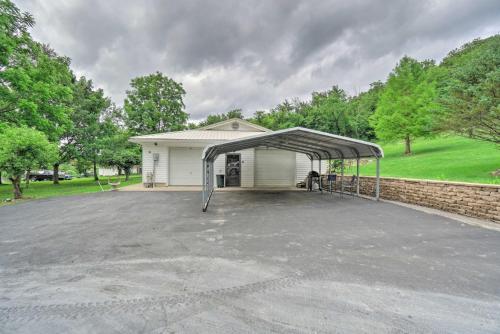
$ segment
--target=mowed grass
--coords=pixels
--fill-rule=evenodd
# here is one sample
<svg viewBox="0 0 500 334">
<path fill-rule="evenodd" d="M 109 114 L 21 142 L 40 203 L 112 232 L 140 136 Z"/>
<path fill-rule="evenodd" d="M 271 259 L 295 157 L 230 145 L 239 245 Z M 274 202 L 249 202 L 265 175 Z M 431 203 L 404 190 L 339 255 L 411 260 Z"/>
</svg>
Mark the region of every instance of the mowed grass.
<svg viewBox="0 0 500 334">
<path fill-rule="evenodd" d="M 394 143 L 381 145 L 386 156 L 380 161 L 381 171 L 381 176 L 421 179 L 457 181 L 476 183 L 500 184 L 500 177 L 493 177 L 490 173 L 500 168 L 500 148 L 492 143 L 454 136 L 445 136 L 436 138 L 416 140 L 412 146 L 413 154 L 409 156 L 404 156 L 404 143 Z M 371 162 L 361 167 L 360 174 L 371 176 L 375 175 L 375 163 Z"/>
<path fill-rule="evenodd" d="M 30 182 L 28 189 L 23 185 L 23 196 L 27 199 L 34 199 L 51 197 L 72 195 L 97 192 L 102 191 L 98 183 L 94 181 L 93 177 L 87 178 L 80 178 L 69 180 L 60 181 L 60 185 L 55 185 L 50 181 Z M 11 184 L 0 185 L 0 205 L 5 204 L 5 200 L 13 197 Z M 120 177 L 120 187 L 141 182 L 141 175 L 131 175 L 129 181 L 125 182 L 123 176 Z M 101 177 L 101 184 L 104 190 L 110 190 L 111 188 L 108 184 L 108 177 Z M 110 182 L 116 182 L 119 177 L 112 177 Z"/>
</svg>

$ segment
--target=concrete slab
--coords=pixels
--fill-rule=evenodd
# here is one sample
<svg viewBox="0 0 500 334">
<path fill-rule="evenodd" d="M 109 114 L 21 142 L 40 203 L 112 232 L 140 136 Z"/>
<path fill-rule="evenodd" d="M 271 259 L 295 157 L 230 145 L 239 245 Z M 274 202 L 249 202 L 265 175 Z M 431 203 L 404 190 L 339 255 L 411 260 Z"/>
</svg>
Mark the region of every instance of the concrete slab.
<svg viewBox="0 0 500 334">
<path fill-rule="evenodd" d="M 0 333 L 110 333 L 165 332 L 242 333 L 411 332 L 498 333 L 500 328 L 500 232 L 462 223 L 452 219 L 392 204 L 315 192 L 216 192 L 208 212 L 201 213 L 199 192 L 111 192 L 35 201 L 0 208 Z"/>
<path fill-rule="evenodd" d="M 215 188 L 215 191 L 220 192 L 246 191 L 261 192 L 275 192 L 302 191 L 307 191 L 307 189 L 305 188 L 289 187 L 254 187 L 250 188 L 238 187 L 224 187 L 222 188 Z"/>
<path fill-rule="evenodd" d="M 118 189 L 118 191 L 127 192 L 183 192 L 188 191 L 201 192 L 202 188 L 201 186 L 157 186 L 149 188 L 145 187 L 142 183 L 122 187 Z"/>
<path fill-rule="evenodd" d="M 135 184 L 119 188 L 118 190 L 126 192 L 128 191 L 151 192 L 181 192 L 190 191 L 201 192 L 202 188 L 201 186 L 157 186 L 153 188 L 147 188 L 142 184 Z M 281 191 L 307 191 L 306 188 L 288 187 L 254 187 L 250 188 L 236 187 L 225 187 L 221 188 L 215 188 L 215 191 L 219 192 L 244 191 L 274 191 L 272 192 Z"/>
</svg>

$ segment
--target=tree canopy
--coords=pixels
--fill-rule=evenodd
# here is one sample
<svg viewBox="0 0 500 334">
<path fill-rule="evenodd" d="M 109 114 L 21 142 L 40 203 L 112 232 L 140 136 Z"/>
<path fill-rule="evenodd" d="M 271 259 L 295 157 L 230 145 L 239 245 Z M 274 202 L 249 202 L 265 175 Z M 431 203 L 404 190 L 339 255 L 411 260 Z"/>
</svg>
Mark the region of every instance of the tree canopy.
<svg viewBox="0 0 500 334">
<path fill-rule="evenodd" d="M 368 118 L 374 111 L 381 90 L 383 86 L 381 83 L 374 83 L 369 91 L 355 98 L 350 98 L 343 89 L 335 85 L 329 90 L 322 92 L 314 92 L 311 96 L 311 101 L 301 101 L 297 99 L 290 101 L 286 100 L 268 112 L 264 111 L 256 111 L 250 121 L 270 129 L 275 130 L 299 126 L 332 133 L 363 139 L 373 139 L 373 130 L 368 122 Z"/>
<path fill-rule="evenodd" d="M 68 162 L 72 160 L 89 161 L 93 163 L 95 171 L 99 152 L 103 145 L 102 138 L 114 131 L 104 122 L 108 119 L 102 117 L 106 114 L 106 111 L 111 105 L 110 99 L 104 96 L 102 89 L 94 89 L 92 81 L 82 77 L 78 80 L 76 80 L 73 86 L 73 111 L 71 115 L 71 126 L 67 128 L 61 137 L 59 148 L 60 150 L 60 157 L 53 169 L 57 172 L 59 163 Z M 54 182 L 58 183 L 57 173 L 54 173 Z M 97 178 L 96 171 L 93 175 Z"/>
<path fill-rule="evenodd" d="M 434 127 L 434 119 L 433 114 L 437 114 L 438 107 L 436 103 L 437 91 L 435 84 L 429 71 L 434 67 L 434 63 L 430 61 L 426 61 L 420 62 L 409 57 L 404 57 L 390 74 L 383 92 L 380 97 L 375 113 L 371 116 L 371 120 L 378 138 L 388 141 L 397 140 L 405 140 L 405 154 L 411 154 L 411 140 L 417 137 L 427 136 L 433 133 Z"/>
<path fill-rule="evenodd" d="M 8 127 L 1 130 L 0 137 L 0 170 L 6 171 L 13 185 L 14 197 L 17 199 L 22 197 L 22 192 L 20 186 L 20 182 L 23 175 L 27 172 L 39 167 L 48 165 L 57 160 L 57 146 L 49 142 L 46 136 L 42 132 L 32 129 L 24 127 L 20 127 L 14 128 Z"/>
<path fill-rule="evenodd" d="M 206 126 L 223 121 L 234 118 L 244 119 L 243 112 L 242 114 L 242 109 L 233 109 L 226 113 L 208 115 L 207 118 L 196 126 L 191 125 L 194 123 L 190 123 L 191 127 L 192 128 L 194 128 Z"/>
<path fill-rule="evenodd" d="M 28 13 L 22 13 L 10 0 L 0 0 L 0 7 L 0 102 L 0 127 L 2 135 L 6 131 L 11 134 L 18 133 L 28 139 L 37 137 L 28 131 L 41 131 L 59 152 L 52 161 L 54 170 L 54 183 L 58 183 L 58 170 L 61 163 L 70 162 L 80 166 L 87 166 L 89 161 L 94 164 L 94 174 L 97 179 L 96 166 L 99 154 L 107 142 L 106 137 L 113 137 L 124 124 L 123 113 L 113 106 L 102 90 L 94 88 L 92 81 L 83 77 L 77 80 L 71 70 L 69 58 L 59 55 L 49 47 L 33 40 L 28 30 L 34 23 L 33 17 Z M 33 164 L 29 168 L 34 168 L 38 164 L 45 164 L 50 160 L 34 159 L 28 151 L 18 150 L 19 161 L 32 160 Z M 3 172 L 13 171 L 4 166 Z"/>
<path fill-rule="evenodd" d="M 185 92 L 181 84 L 166 76 L 159 72 L 156 73 L 132 79 L 131 84 L 131 89 L 126 92 L 126 98 L 124 104 L 124 108 L 126 115 L 126 124 L 134 134 L 145 134 L 165 132 L 180 130 L 184 129 L 189 116 L 184 110 L 185 106 L 183 100 Z"/>
<path fill-rule="evenodd" d="M 9 0 L 2 0 L 0 3 L 0 62 L 1 66 L 6 66 L 11 61 L 11 55 L 22 47 L 27 45 L 30 41 L 30 37 L 28 33 L 28 28 L 34 26 L 34 18 L 30 13 L 22 12 Z"/>
<path fill-rule="evenodd" d="M 70 120 L 72 92 L 72 76 L 69 66 L 69 59 L 65 57 L 59 57 L 54 51 L 47 47 L 31 40 L 26 35 L 24 38 L 26 43 L 13 50 L 6 65 L 0 73 L 0 121 L 12 125 L 33 127 L 45 133 L 51 141 L 56 141 L 71 124 Z"/>
<path fill-rule="evenodd" d="M 126 180 L 128 180 L 130 173 L 132 167 L 140 164 L 141 160 L 140 148 L 139 146 L 128 141 L 130 134 L 125 131 L 118 131 L 112 136 L 106 138 L 103 148 L 100 153 L 99 162 L 104 166 L 115 167 L 125 171 Z"/>
<path fill-rule="evenodd" d="M 500 34 L 487 39 L 474 41 L 466 44 L 460 48 L 453 51 L 443 60 L 442 65 L 443 70 L 441 74 L 441 101 L 446 111 L 446 117 L 443 123 L 450 129 L 474 138 L 500 143 Z"/>
<path fill-rule="evenodd" d="M 384 84 L 379 81 L 370 84 L 369 90 L 351 98 L 348 105 L 352 135 L 352 137 L 368 140 L 373 140 L 376 138 L 375 131 L 369 121 L 370 117 L 375 113 L 380 97 L 384 89 Z"/>
</svg>

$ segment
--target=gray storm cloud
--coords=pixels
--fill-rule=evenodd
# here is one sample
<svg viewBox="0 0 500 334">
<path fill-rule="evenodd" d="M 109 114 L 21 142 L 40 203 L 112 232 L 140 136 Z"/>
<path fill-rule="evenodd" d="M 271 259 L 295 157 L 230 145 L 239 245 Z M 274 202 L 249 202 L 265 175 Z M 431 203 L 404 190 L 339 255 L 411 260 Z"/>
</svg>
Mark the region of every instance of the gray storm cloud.
<svg viewBox="0 0 500 334">
<path fill-rule="evenodd" d="M 431 58 L 439 60 L 449 51 L 474 38 L 486 36 L 500 32 L 500 2 L 496 0 L 462 1 L 226 1 L 98 1 L 94 0 L 46 1 L 23 0 L 18 2 L 19 8 L 29 11 L 35 16 L 37 23 L 32 32 L 35 38 L 52 46 L 59 53 L 70 57 L 76 73 L 93 79 L 96 85 L 103 88 L 117 104 L 121 104 L 131 78 L 158 70 L 184 84 L 186 91 L 186 109 L 194 120 L 203 119 L 207 114 L 224 112 L 232 108 L 242 108 L 248 116 L 258 109 L 269 109 L 285 99 L 308 97 L 312 91 L 326 90 L 336 83 L 352 94 L 367 88 L 372 81 L 384 80 L 399 58 L 406 54 L 422 59 Z"/>
</svg>

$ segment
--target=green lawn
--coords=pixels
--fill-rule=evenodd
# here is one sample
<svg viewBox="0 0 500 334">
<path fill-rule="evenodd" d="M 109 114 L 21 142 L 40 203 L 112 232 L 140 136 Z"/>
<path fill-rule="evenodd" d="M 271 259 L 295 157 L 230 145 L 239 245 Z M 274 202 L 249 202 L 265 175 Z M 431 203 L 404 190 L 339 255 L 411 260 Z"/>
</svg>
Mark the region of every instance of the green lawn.
<svg viewBox="0 0 500 334">
<path fill-rule="evenodd" d="M 97 192 L 101 191 L 100 186 L 94 181 L 93 176 L 89 178 L 79 178 L 71 180 L 60 181 L 60 185 L 54 185 L 51 181 L 31 182 L 27 190 L 23 185 L 23 194 L 26 199 L 42 198 L 60 196 L 73 195 L 77 194 Z M 0 185 L 0 206 L 8 198 L 13 198 L 12 191 L 12 186 L 9 184 Z M 122 186 L 139 183 L 141 182 L 141 175 L 131 175 L 129 181 L 125 182 L 123 176 L 120 177 Z M 105 191 L 106 190 L 110 190 L 110 186 L 107 183 L 108 177 L 101 177 L 101 183 Z M 117 177 L 112 177 L 111 182 L 117 181 Z"/>
<path fill-rule="evenodd" d="M 404 143 L 395 143 L 382 145 L 385 155 L 381 162 L 381 176 L 424 179 L 458 181 L 478 183 L 500 184 L 500 178 L 491 176 L 490 172 L 500 169 L 500 148 L 494 144 L 455 136 L 446 136 L 430 139 L 419 139 L 412 144 L 413 156 L 404 156 Z M 375 162 L 362 166 L 360 171 L 361 175 L 375 175 Z"/>
</svg>

